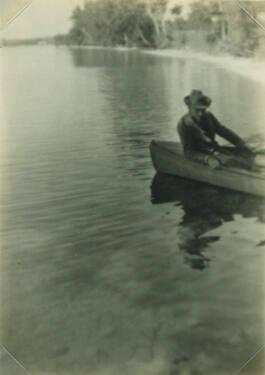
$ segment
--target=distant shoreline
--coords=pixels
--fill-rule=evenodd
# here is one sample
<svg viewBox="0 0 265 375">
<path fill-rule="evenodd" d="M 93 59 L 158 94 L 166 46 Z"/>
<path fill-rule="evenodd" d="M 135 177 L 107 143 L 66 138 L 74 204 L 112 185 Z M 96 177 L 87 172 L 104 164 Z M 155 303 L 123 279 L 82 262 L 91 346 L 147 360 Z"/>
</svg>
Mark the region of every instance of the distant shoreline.
<svg viewBox="0 0 265 375">
<path fill-rule="evenodd" d="M 265 86 L 265 61 L 254 57 L 240 57 L 227 53 L 218 52 L 214 54 L 202 51 L 198 51 L 186 48 L 180 49 L 173 48 L 163 49 L 147 49 L 134 46 L 135 47 L 118 46 L 83 45 L 58 44 L 46 43 L 48 44 L 31 44 L 5 45 L 1 46 L 2 48 L 27 47 L 47 47 L 64 48 L 86 50 L 103 50 L 128 51 L 136 51 L 140 53 L 154 55 L 167 58 L 171 57 L 172 58 L 191 59 L 201 61 L 199 62 L 211 63 L 219 67 L 259 82 L 260 83 Z"/>
<path fill-rule="evenodd" d="M 172 57 L 185 59 L 190 58 L 202 62 L 211 63 L 216 65 L 222 68 L 236 73 L 249 78 L 256 80 L 265 85 L 265 60 L 259 60 L 253 57 L 239 57 L 228 54 L 220 53 L 216 54 L 212 54 L 205 52 L 201 52 L 189 49 L 178 50 L 176 49 L 164 49 L 162 50 L 146 50 L 142 51 L 143 53 L 161 56 L 162 57 Z"/>
<path fill-rule="evenodd" d="M 238 57 L 228 53 L 221 53 L 212 54 L 202 51 L 202 52 L 189 49 L 176 49 L 172 48 L 166 49 L 148 49 L 136 47 L 128 47 L 118 46 L 114 47 L 108 46 L 83 46 L 69 45 L 68 48 L 77 49 L 104 49 L 122 51 L 138 51 L 141 53 L 155 55 L 162 57 L 167 57 L 187 59 L 189 58 L 203 62 L 214 64 L 222 68 L 260 82 L 265 86 L 265 61 L 254 57 Z"/>
<path fill-rule="evenodd" d="M 144 51 L 145 49 L 135 46 L 135 47 L 117 46 L 109 46 L 91 45 L 61 45 L 63 47 L 67 47 L 73 49 L 99 49 L 118 50 L 124 50 L 128 51 L 132 50 L 133 51 L 137 50 L 140 51 Z M 60 45 L 59 46 L 56 47 L 60 47 Z"/>
</svg>

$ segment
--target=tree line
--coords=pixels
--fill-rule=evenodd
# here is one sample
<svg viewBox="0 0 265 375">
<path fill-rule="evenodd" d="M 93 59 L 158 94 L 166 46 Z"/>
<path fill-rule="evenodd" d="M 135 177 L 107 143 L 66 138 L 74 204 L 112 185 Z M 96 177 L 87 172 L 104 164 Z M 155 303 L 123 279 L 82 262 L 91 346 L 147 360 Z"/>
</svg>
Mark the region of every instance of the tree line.
<svg viewBox="0 0 265 375">
<path fill-rule="evenodd" d="M 194 3 L 191 8 L 191 12 L 188 19 L 184 19 L 182 15 L 183 5 L 176 5 L 168 11 L 169 0 L 103 0 L 99 1 L 90 1 L 86 2 L 83 8 L 77 6 L 72 15 L 73 26 L 69 35 L 70 41 L 80 45 L 92 44 L 107 45 L 119 45 L 148 47 L 155 48 L 168 45 L 173 38 L 174 31 L 197 27 L 209 27 L 211 23 L 211 11 L 214 10 L 214 4 Z"/>
<path fill-rule="evenodd" d="M 58 45 L 65 44 L 81 46 L 91 45 L 104 46 L 118 46 L 152 48 L 180 48 L 187 45 L 198 49 L 211 48 L 225 48 L 229 52 L 240 55 L 246 55 L 253 54 L 265 40 L 265 33 L 257 25 L 249 15 L 257 19 L 261 13 L 265 14 L 265 2 L 251 0 L 240 2 L 246 11 L 242 11 L 235 1 L 209 0 L 195 0 L 189 4 L 188 11 L 183 2 L 168 0 L 87 0 L 82 7 L 78 5 L 74 10 L 71 17 L 72 27 L 67 35 L 59 35 L 43 40 L 47 44 L 54 43 Z M 42 43 L 38 40 L 33 40 L 32 43 Z"/>
<path fill-rule="evenodd" d="M 164 36 L 163 23 L 163 17 L 167 4 L 167 0 L 155 0 L 151 3 L 147 1 L 131 0 L 103 0 L 99 1 L 90 1 L 86 3 L 83 8 L 77 6 L 72 15 L 73 26 L 69 35 L 71 41 L 79 45 L 94 44 L 105 45 L 109 46 L 118 45 L 152 47 L 158 46 L 160 37 Z"/>
<path fill-rule="evenodd" d="M 225 8 L 222 4 L 230 2 L 207 0 L 194 1 L 190 6 L 189 13 L 185 15 L 183 2 L 177 3 L 169 9 L 169 0 L 104 0 L 96 1 L 90 0 L 85 3 L 83 7 L 76 7 L 71 17 L 73 25 L 68 35 L 68 43 L 79 45 L 125 46 L 130 47 L 134 46 L 148 48 L 160 48 L 172 46 L 179 40 L 183 45 L 189 42 L 190 31 L 194 30 L 204 35 L 206 42 L 210 45 L 229 38 L 232 34 L 228 32 L 229 28 L 237 28 L 234 43 L 240 52 L 245 46 L 246 51 L 253 51 L 257 48 L 260 36 L 257 25 L 250 19 L 246 13 L 239 9 Z M 258 8 L 253 1 L 243 2 L 252 13 L 258 13 Z M 227 16 L 232 12 L 232 18 Z"/>
</svg>

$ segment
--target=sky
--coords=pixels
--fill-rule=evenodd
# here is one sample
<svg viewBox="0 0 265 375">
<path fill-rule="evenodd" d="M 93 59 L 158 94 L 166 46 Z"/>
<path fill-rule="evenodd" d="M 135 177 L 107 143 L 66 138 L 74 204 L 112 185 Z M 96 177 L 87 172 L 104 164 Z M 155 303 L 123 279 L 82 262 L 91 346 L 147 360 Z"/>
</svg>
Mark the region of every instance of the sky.
<svg viewBox="0 0 265 375">
<path fill-rule="evenodd" d="M 74 8 L 78 5 L 82 5 L 85 0 L 0 0 L 1 15 L 0 20 L 2 38 L 15 39 L 31 38 L 54 35 L 58 33 L 64 33 L 68 31 L 71 26 L 70 17 Z"/>
</svg>

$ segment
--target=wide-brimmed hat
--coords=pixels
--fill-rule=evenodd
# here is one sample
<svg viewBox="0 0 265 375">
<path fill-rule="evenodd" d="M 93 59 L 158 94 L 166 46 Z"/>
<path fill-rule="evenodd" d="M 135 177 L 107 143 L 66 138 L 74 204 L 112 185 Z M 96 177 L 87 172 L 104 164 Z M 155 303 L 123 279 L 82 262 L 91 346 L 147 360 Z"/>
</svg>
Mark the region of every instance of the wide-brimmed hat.
<svg viewBox="0 0 265 375">
<path fill-rule="evenodd" d="M 204 95 L 202 91 L 198 90 L 192 90 L 192 91 L 190 94 L 190 95 L 184 97 L 184 102 L 188 107 L 193 106 L 204 108 L 206 108 L 210 106 L 212 101 L 208 96 Z"/>
</svg>

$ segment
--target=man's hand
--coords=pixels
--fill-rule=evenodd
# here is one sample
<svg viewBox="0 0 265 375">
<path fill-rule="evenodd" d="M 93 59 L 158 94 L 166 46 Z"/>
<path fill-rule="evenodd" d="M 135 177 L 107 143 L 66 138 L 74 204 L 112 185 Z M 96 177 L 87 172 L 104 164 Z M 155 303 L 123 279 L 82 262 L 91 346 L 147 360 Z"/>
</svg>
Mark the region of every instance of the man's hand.
<svg viewBox="0 0 265 375">
<path fill-rule="evenodd" d="M 210 168 L 215 169 L 216 169 L 220 167 L 222 163 L 220 161 L 216 156 L 212 155 L 208 155 L 206 156 L 205 157 L 204 161 Z"/>
</svg>

